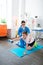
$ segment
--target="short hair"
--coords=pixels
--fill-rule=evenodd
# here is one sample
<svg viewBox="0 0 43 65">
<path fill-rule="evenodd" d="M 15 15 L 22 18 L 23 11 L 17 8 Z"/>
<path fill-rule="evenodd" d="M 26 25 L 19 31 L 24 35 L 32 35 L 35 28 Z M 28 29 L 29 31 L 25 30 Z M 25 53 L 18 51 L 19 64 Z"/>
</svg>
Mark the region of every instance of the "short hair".
<svg viewBox="0 0 43 65">
<path fill-rule="evenodd" d="M 22 34 L 27 34 L 25 35 L 29 34 L 25 31 L 26 32 L 22 32 Z"/>
<path fill-rule="evenodd" d="M 23 21 L 22 19 L 21 23 L 25 23 L 24 19 Z"/>
</svg>

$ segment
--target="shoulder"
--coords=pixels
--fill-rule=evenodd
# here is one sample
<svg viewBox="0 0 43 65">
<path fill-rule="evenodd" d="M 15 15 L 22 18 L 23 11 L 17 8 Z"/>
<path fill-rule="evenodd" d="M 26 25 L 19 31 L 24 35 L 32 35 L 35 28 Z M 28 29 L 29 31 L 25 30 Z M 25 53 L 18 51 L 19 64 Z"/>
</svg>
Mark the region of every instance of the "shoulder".
<svg viewBox="0 0 43 65">
<path fill-rule="evenodd" d="M 21 29 L 23 27 L 21 26 L 18 28 Z"/>
<path fill-rule="evenodd" d="M 30 28 L 26 26 L 25 28 L 28 29 Z"/>
</svg>

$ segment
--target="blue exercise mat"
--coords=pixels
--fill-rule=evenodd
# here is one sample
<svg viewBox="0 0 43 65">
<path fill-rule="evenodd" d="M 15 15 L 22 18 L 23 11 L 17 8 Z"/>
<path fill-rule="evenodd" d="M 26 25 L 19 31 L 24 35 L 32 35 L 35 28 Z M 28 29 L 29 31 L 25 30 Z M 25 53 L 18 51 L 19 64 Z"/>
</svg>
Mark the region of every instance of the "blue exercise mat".
<svg viewBox="0 0 43 65">
<path fill-rule="evenodd" d="M 26 50 L 25 48 L 19 48 L 21 47 L 11 49 L 10 52 L 18 56 L 18 57 L 22 57 L 26 55 L 29 55 L 30 54 L 43 48 L 43 46 L 39 45 L 37 47 L 30 50 Z M 26 51 L 26 54 L 23 53 Z"/>
</svg>

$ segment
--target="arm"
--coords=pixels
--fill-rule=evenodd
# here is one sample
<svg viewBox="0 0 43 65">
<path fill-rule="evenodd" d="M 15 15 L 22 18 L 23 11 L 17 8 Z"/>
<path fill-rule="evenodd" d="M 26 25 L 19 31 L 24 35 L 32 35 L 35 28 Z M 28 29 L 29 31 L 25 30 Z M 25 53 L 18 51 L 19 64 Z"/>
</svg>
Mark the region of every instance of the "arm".
<svg viewBox="0 0 43 65">
<path fill-rule="evenodd" d="M 18 37 L 11 40 L 16 41 L 20 40 L 20 37 Z"/>
<path fill-rule="evenodd" d="M 30 33 L 30 29 L 27 27 L 26 26 L 26 30 L 29 34 Z"/>
<path fill-rule="evenodd" d="M 17 38 L 14 38 L 14 42 L 15 41 L 21 40 L 20 39 L 22 35 L 22 29 L 21 26 L 18 30 L 18 33 Z"/>
<path fill-rule="evenodd" d="M 21 26 L 18 30 L 18 35 L 21 36 L 22 36 L 22 31 Z"/>
<path fill-rule="evenodd" d="M 33 47 L 32 45 L 32 47 L 27 44 L 26 43 L 26 48 L 27 50 L 31 50 Z"/>
<path fill-rule="evenodd" d="M 26 47 L 27 49 L 28 45 L 26 42 Z"/>
</svg>

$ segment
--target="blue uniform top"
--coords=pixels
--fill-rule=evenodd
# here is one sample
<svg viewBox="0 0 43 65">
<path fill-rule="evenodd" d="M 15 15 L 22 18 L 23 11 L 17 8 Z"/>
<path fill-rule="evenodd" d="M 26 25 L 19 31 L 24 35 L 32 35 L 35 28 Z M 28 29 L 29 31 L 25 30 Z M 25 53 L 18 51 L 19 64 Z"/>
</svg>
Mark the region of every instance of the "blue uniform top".
<svg viewBox="0 0 43 65">
<path fill-rule="evenodd" d="M 30 29 L 29 28 L 25 26 L 24 30 L 21 25 L 18 31 L 18 35 L 21 37 L 22 36 L 22 32 L 25 32 L 30 33 Z"/>
</svg>

